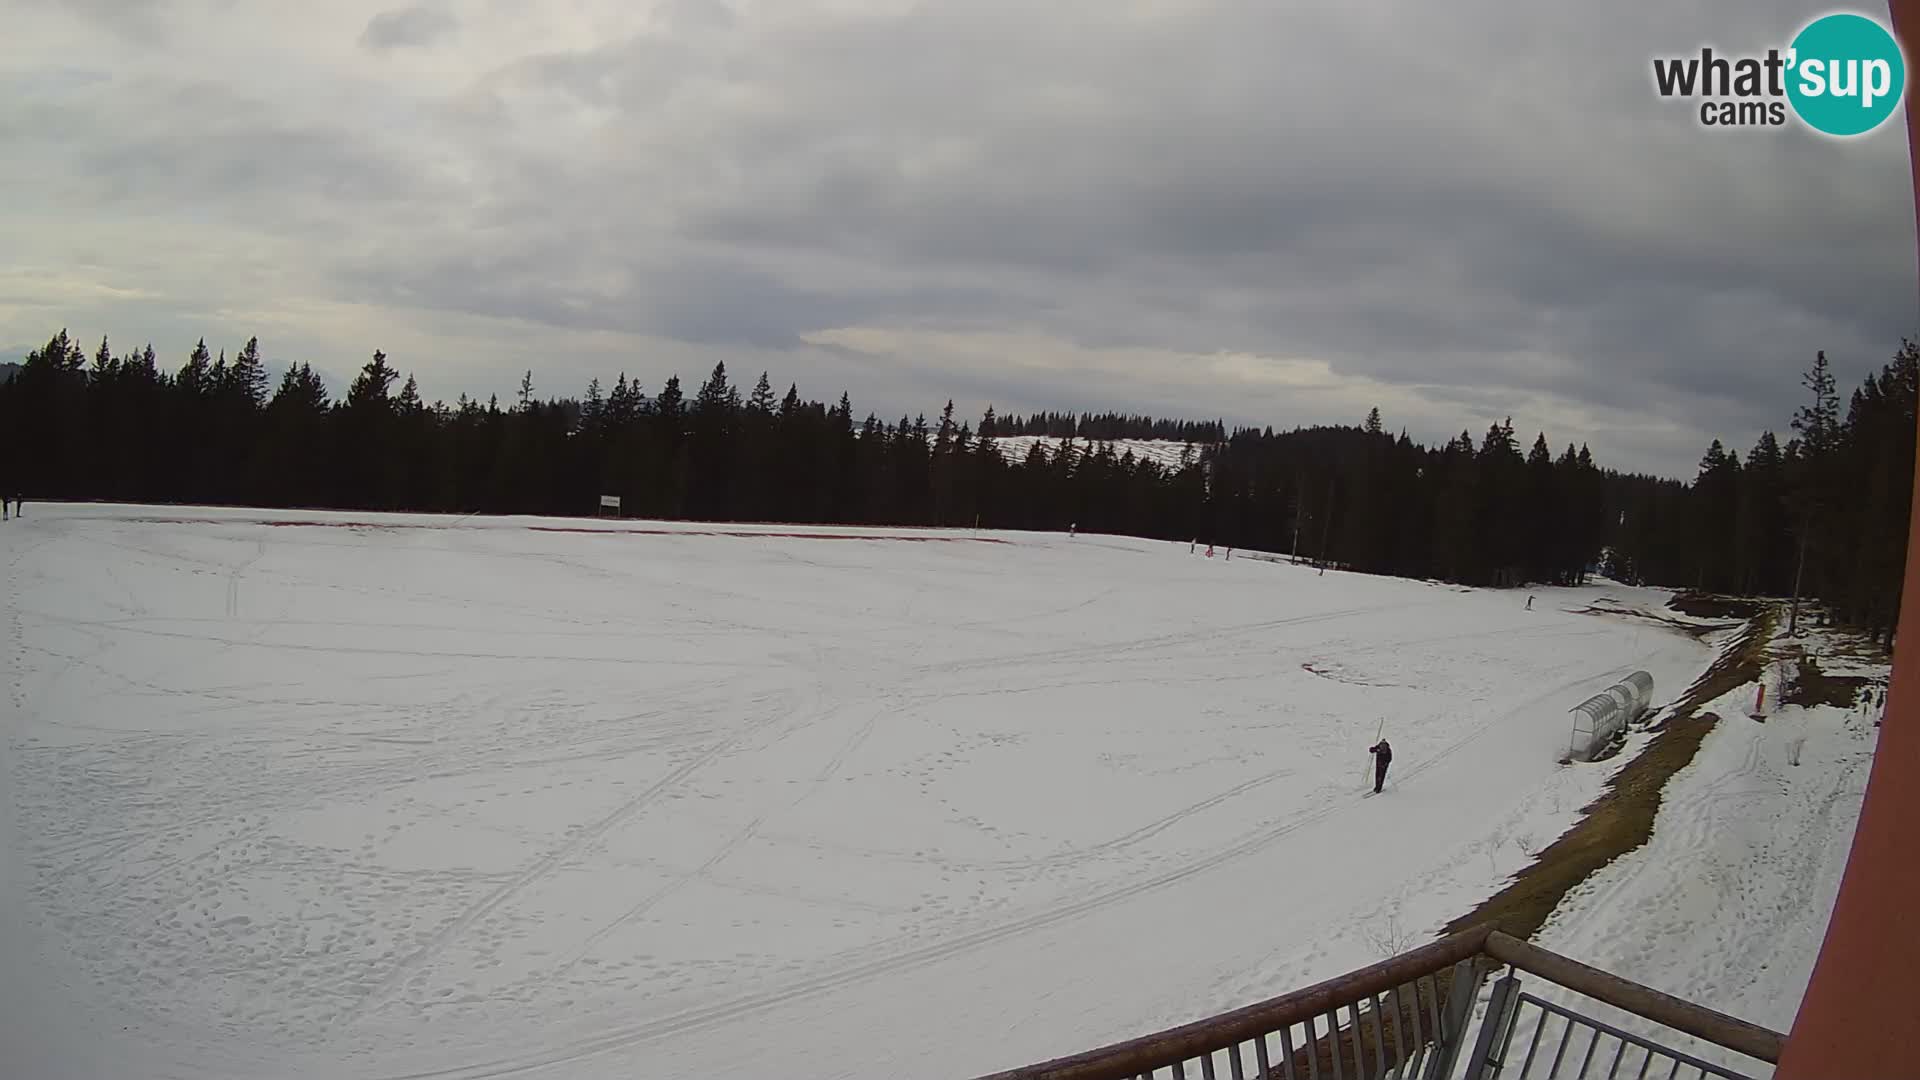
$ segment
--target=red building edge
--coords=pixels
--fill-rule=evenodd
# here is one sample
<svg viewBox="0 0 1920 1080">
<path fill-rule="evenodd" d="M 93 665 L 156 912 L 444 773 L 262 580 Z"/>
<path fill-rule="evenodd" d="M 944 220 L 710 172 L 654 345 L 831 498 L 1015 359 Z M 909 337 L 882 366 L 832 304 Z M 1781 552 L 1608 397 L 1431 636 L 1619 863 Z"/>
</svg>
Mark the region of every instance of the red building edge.
<svg viewBox="0 0 1920 1080">
<path fill-rule="evenodd" d="M 1920 832 L 1920 683 L 1920 547 L 1914 541 L 1920 517 L 1920 476 L 1917 472 L 1909 530 L 1900 614 L 1884 719 L 1858 825 L 1829 925 L 1807 990 L 1774 1075 L 1779 1080 L 1865 1079 L 1919 1075 L 1913 1040 L 1913 1020 L 1920 1015 L 1920 930 L 1913 922 L 1914 905 L 1920 898 L 1920 864 L 1913 841 Z M 1904 99 L 1915 210 L 1920 217 L 1920 133 L 1916 124 L 1916 74 L 1910 64 L 1917 51 L 1905 46 L 1920 33 L 1920 0 L 1890 0 L 1893 31 L 1909 60 Z"/>
</svg>

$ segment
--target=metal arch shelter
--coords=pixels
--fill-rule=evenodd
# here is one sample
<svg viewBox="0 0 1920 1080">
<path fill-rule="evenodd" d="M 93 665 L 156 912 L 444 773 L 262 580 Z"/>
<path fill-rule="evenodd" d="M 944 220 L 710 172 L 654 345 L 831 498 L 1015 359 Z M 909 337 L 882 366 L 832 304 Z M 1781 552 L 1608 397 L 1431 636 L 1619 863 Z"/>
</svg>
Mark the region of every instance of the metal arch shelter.
<svg viewBox="0 0 1920 1080">
<path fill-rule="evenodd" d="M 1848 863 L 1813 975 L 1774 1075 L 1779 1080 L 1915 1076 L 1914 1019 L 1920 1015 L 1920 934 L 1913 925 L 1913 901 L 1920 893 L 1920 863 L 1912 840 L 1920 831 L 1920 543 L 1915 542 L 1920 513 L 1920 476 L 1917 472 L 1909 529 L 1899 623 L 1883 725 Z M 1920 0 L 1891 0 L 1892 28 L 1909 63 L 1904 101 L 1909 142 L 1910 178 L 1916 209 L 1920 213 L 1920 126 L 1914 117 L 1920 102 L 1912 65 L 1920 52 L 1911 42 L 1920 42 Z"/>
<path fill-rule="evenodd" d="M 1653 679 L 1648 671 L 1635 671 L 1606 690 L 1589 698 L 1570 710 L 1574 717 L 1568 756 L 1574 760 L 1590 760 L 1648 708 L 1652 701 Z"/>
</svg>

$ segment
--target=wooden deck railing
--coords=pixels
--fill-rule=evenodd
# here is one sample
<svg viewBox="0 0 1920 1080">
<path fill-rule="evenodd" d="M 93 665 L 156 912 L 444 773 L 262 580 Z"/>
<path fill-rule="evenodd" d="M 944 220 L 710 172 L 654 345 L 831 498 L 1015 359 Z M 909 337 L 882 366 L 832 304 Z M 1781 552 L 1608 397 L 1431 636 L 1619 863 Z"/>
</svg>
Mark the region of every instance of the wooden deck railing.
<svg viewBox="0 0 1920 1080">
<path fill-rule="evenodd" d="M 1503 966 L 1524 971 L 1653 1022 L 1768 1063 L 1777 1062 L 1785 1038 L 1778 1033 L 1614 976 L 1484 926 L 1459 932 L 1385 961 L 1257 1004 L 1109 1046 L 995 1074 L 979 1080 L 1118 1080 L 1151 1077 L 1163 1070 L 1174 1079 L 1231 1077 L 1235 1080 L 1364 1080 L 1375 1077 L 1451 1078 L 1466 1043 L 1478 989 L 1490 973 Z"/>
</svg>

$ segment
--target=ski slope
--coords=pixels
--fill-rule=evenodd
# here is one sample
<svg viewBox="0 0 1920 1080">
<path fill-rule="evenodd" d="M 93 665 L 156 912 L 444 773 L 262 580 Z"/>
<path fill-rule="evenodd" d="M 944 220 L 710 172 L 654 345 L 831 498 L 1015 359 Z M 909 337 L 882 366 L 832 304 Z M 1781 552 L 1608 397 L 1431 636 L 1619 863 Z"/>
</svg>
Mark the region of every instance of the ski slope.
<svg viewBox="0 0 1920 1080">
<path fill-rule="evenodd" d="M 1596 599 L 1655 605 L 1665 597 L 1613 585 L 1521 595 L 1190 555 L 1186 546 L 1110 537 L 33 505 L 0 531 L 6 698 L 0 820 L 0 1060 L 33 1077 L 966 1076 L 1075 1051 L 1290 989 L 1408 947 L 1488 894 L 1571 822 L 1606 770 L 1562 767 L 1572 705 L 1638 667 L 1667 701 L 1709 662 L 1707 645 L 1639 620 L 1578 612 Z M 1386 794 L 1365 799 L 1366 748 L 1383 725 L 1396 753 Z"/>
</svg>

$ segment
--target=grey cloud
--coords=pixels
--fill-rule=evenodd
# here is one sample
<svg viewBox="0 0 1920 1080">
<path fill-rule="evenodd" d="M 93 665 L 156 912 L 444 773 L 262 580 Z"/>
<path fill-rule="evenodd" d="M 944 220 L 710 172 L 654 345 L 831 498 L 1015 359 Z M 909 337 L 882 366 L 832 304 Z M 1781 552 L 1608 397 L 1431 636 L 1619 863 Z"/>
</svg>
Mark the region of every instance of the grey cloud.
<svg viewBox="0 0 1920 1080">
<path fill-rule="evenodd" d="M 487 313 L 576 328 L 659 335 L 693 343 L 788 351 L 802 346 L 801 334 L 814 328 L 940 316 L 945 321 L 982 323 L 1016 306 L 990 289 L 903 286 L 890 290 L 837 291 L 794 283 L 746 261 L 692 252 L 667 256 L 629 255 L 631 272 L 601 280 L 593 271 L 601 262 L 585 237 L 556 236 L 515 249 L 482 256 L 454 256 L 396 273 L 384 258 L 362 262 L 342 278 L 343 287 L 356 297 L 376 302 L 401 302 L 450 312 Z"/>
<path fill-rule="evenodd" d="M 358 40 L 363 47 L 375 52 L 385 52 L 402 48 L 423 48 L 431 46 L 453 35 L 459 27 L 459 21 L 452 13 L 435 4 L 423 3 L 380 13 L 371 18 Z"/>
<path fill-rule="evenodd" d="M 362 228 L 403 217 L 416 225 L 431 218 L 420 209 L 448 196 L 431 172 L 388 139 L 345 122 L 296 121 L 217 82 L 201 81 L 170 84 L 130 79 L 53 99 L 26 99 L 0 104 L 0 131 L 15 149 L 57 169 L 68 181 L 58 194 L 70 212 L 142 214 L 183 222 L 206 216 L 258 226 L 274 237 Z"/>
<path fill-rule="evenodd" d="M 732 8 L 721 0 L 666 0 L 654 6 L 653 17 L 656 23 L 672 32 L 685 33 L 702 33 L 728 30 L 735 26 L 737 20 Z"/>
<path fill-rule="evenodd" d="M 1812 351 L 1823 348 L 1851 374 L 1881 363 L 1914 324 L 1913 223 L 1898 132 L 1847 145 L 1790 133 L 1703 134 L 1683 107 L 1651 93 L 1653 54 L 1775 45 L 1817 9 L 1784 0 L 1660 7 L 1633 16 L 1565 5 L 1282 5 L 1242 0 L 1172 6 L 955 0 L 884 15 L 782 8 L 774 19 L 709 0 L 674 0 L 590 48 L 523 55 L 476 74 L 464 91 L 326 126 L 269 112 L 209 125 L 212 104 L 88 117 L 99 90 L 0 106 L 0 132 L 79 166 L 79 192 L 98 204 L 225 214 L 279 233 L 338 232 L 341 244 L 311 242 L 319 273 L 342 297 L 411 310 L 493 316 L 818 361 L 802 336 L 845 326 L 1031 332 L 1090 347 L 1320 357 L 1339 375 L 1417 394 L 1421 429 L 1441 437 L 1540 401 L 1622 431 L 1613 447 L 1595 430 L 1595 451 L 1687 471 L 1698 452 L 1619 425 L 1624 415 L 1746 445 L 1762 426 L 1784 427 Z M 1280 412 L 1318 408 L 1311 396 L 1204 383 L 1075 379 L 984 360 L 938 372 L 908 356 L 841 358 L 878 384 L 935 401 L 958 389 L 1033 407 L 1111 407 L 1205 415 L 1246 402 Z M 375 16 L 362 41 L 375 50 L 442 40 L 455 26 L 446 10 L 418 6 Z M 463 9 L 463 35 L 435 61 L 474 47 L 501 9 Z M 1301 415 L 1228 417 L 1246 423 L 1352 419 Z M 21 195 L 36 210 L 53 196 L 37 186 Z"/>
<path fill-rule="evenodd" d="M 125 41 L 149 45 L 174 38 L 175 20 L 179 14 L 179 0 L 66 0 L 60 7 L 69 14 L 87 20 L 92 26 Z"/>
</svg>

